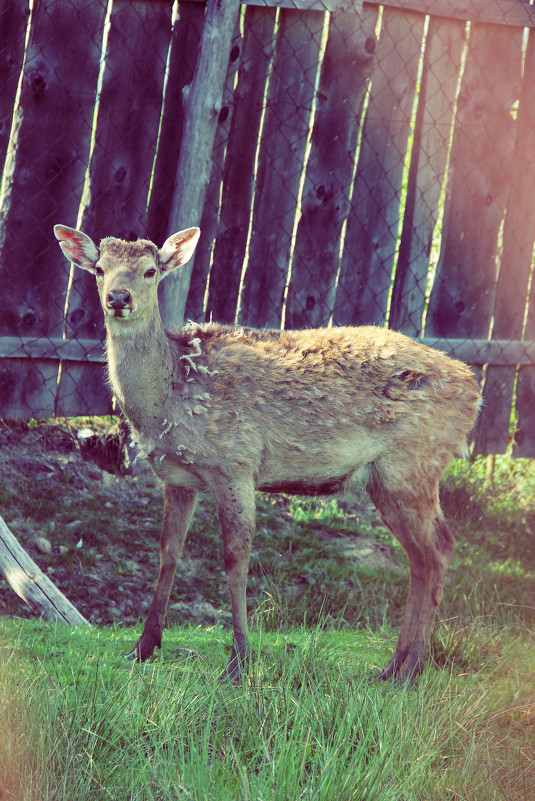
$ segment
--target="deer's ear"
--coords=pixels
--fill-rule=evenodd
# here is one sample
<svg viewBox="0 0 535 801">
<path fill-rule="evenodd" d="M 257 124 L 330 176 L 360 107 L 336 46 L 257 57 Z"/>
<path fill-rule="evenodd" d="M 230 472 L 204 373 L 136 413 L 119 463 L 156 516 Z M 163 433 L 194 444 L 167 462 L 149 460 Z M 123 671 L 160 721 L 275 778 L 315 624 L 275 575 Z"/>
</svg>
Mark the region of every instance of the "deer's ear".
<svg viewBox="0 0 535 801">
<path fill-rule="evenodd" d="M 164 275 L 173 270 L 187 263 L 193 254 L 200 235 L 200 228 L 193 227 L 177 233 L 168 238 L 162 247 L 159 252 L 159 256 L 162 273 Z"/>
<path fill-rule="evenodd" d="M 61 225 L 54 225 L 54 233 L 59 242 L 62 251 L 69 261 L 79 267 L 95 273 L 95 265 L 100 256 L 99 250 L 87 235 L 70 227 Z"/>
</svg>

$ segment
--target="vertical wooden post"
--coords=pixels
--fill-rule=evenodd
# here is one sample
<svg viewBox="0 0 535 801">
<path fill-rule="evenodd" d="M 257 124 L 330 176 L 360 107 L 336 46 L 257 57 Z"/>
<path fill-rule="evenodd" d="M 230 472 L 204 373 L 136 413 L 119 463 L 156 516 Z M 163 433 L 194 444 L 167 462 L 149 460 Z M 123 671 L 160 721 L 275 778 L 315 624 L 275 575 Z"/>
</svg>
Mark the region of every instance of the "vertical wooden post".
<svg viewBox="0 0 535 801">
<path fill-rule="evenodd" d="M 169 225 L 169 235 L 183 228 L 199 224 L 207 188 L 210 179 L 212 150 L 224 83 L 227 72 L 231 43 L 241 0 L 208 0 L 198 59 L 193 81 L 183 97 L 186 112 Z M 170 275 L 162 286 L 161 310 L 164 324 L 170 328 L 182 323 L 193 264 L 189 262 L 178 274 Z"/>
<path fill-rule="evenodd" d="M 234 259 L 230 270 L 227 270 L 228 265 L 215 258 L 213 253 L 215 242 L 219 241 L 222 210 L 223 185 L 229 164 L 232 160 L 230 156 L 232 145 L 230 137 L 234 123 L 235 109 L 238 93 L 236 81 L 242 66 L 243 42 L 240 21 L 238 17 L 232 39 L 228 68 L 223 88 L 219 117 L 217 121 L 212 154 L 212 168 L 210 180 L 206 192 L 200 225 L 202 237 L 196 249 L 185 311 L 185 318 L 200 322 L 203 318 L 206 286 L 209 279 L 210 293 L 214 288 L 214 273 L 210 271 L 212 263 L 221 265 L 226 278 L 238 273 L 238 288 L 242 265 L 238 259 Z M 213 318 L 221 323 L 234 321 L 238 291 L 237 287 L 229 305 L 228 300 L 229 292 L 220 292 L 216 287 L 217 297 L 222 303 L 228 318 L 224 319 L 217 311 Z M 224 284 L 224 290 L 228 283 L 232 287 L 233 282 L 227 280 Z"/>
</svg>

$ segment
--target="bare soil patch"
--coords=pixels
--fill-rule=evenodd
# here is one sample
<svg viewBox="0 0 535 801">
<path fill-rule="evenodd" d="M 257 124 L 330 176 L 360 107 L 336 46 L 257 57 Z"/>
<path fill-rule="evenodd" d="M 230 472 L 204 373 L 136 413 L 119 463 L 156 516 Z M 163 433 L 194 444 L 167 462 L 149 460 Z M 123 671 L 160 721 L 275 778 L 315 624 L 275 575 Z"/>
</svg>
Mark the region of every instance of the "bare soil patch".
<svg viewBox="0 0 535 801">
<path fill-rule="evenodd" d="M 159 538 L 162 503 L 162 485 L 147 466 L 138 466 L 135 475 L 124 474 L 123 435 L 116 426 L 93 419 L 87 426 L 71 421 L 34 425 L 0 423 L 0 514 L 23 548 L 87 619 L 101 624 L 134 623 L 145 616 L 157 578 Z M 180 564 L 170 605 L 170 619 L 205 624 L 229 621 L 230 612 L 221 556 L 217 519 L 211 499 L 202 498 Z M 365 568 L 390 568 L 401 573 L 406 569 L 395 561 L 388 546 L 368 534 L 381 524 L 366 494 L 347 509 L 350 517 L 366 528 L 366 535 L 355 537 L 355 533 L 319 525 L 314 528 L 314 540 L 330 545 L 335 544 L 342 559 Z M 289 498 L 276 494 L 268 497 L 268 511 L 262 512 L 258 524 L 258 560 L 252 565 L 251 592 L 263 596 L 268 581 L 262 549 L 271 544 L 270 531 L 277 530 L 279 545 L 281 537 L 288 546 L 280 558 L 295 559 L 291 539 L 298 526 L 289 511 Z M 0 614 L 32 617 L 32 611 L 17 597 L 5 579 L 0 576 Z M 301 569 L 289 594 L 293 600 L 306 594 L 307 586 L 316 581 L 313 564 L 308 572 Z"/>
</svg>

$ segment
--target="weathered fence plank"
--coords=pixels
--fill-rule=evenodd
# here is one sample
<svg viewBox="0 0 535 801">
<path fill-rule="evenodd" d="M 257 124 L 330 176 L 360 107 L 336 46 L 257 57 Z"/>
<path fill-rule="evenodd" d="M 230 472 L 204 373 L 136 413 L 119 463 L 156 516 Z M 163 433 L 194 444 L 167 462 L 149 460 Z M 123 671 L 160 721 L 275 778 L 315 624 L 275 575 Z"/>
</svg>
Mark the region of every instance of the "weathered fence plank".
<svg viewBox="0 0 535 801">
<path fill-rule="evenodd" d="M 322 12 L 327 11 L 337 13 L 349 10 L 351 7 L 356 12 L 362 11 L 362 0 L 243 0 L 245 5 L 273 8 L 284 8 L 305 11 L 313 10 Z"/>
<path fill-rule="evenodd" d="M 336 324 L 359 323 L 384 323 L 398 234 L 404 156 L 408 141 L 425 18 L 421 15 L 385 9 L 377 53 L 377 67 L 373 75 L 371 93 L 365 120 L 354 194 L 345 240 L 333 319 Z"/>
<path fill-rule="evenodd" d="M 294 10 L 307 11 L 311 10 L 323 12 L 327 11 L 335 13 L 346 11 L 352 8 L 355 12 L 360 13 L 362 10 L 362 0 L 241 0 L 242 5 L 257 7 L 268 9 L 286 8 Z M 198 3 L 205 3 L 207 0 L 193 0 Z M 513 0 L 506 0 L 507 3 Z"/>
<path fill-rule="evenodd" d="M 517 225 L 521 230 L 519 241 L 520 247 L 518 265 L 516 248 L 514 253 L 504 252 L 504 257 L 508 256 L 508 266 L 511 271 L 517 266 L 517 282 L 522 286 L 533 265 L 534 212 L 533 197 L 535 182 L 535 92 L 535 42 L 531 33 L 528 45 L 523 92 L 521 98 L 522 117 L 519 107 L 519 136 L 525 148 L 522 183 L 517 189 L 518 195 L 517 203 L 523 207 L 519 211 Z M 518 372 L 516 392 L 516 406 L 517 428 L 514 439 L 513 456 L 535 458 L 535 365 L 522 365 Z M 535 330 L 535 286 L 531 274 L 531 288 L 526 325 L 524 335 L 527 340 Z M 508 285 L 509 291 L 514 292 L 512 281 Z M 518 321 L 515 317 L 515 325 L 518 326 Z"/>
<path fill-rule="evenodd" d="M 221 205 L 222 184 L 228 167 L 227 160 L 230 148 L 229 139 L 235 112 L 235 88 L 236 74 L 239 70 L 243 55 L 243 45 L 240 21 L 238 17 L 231 45 L 229 63 L 223 91 L 218 121 L 216 129 L 212 154 L 212 172 L 206 195 L 200 226 L 201 236 L 195 255 L 185 312 L 185 318 L 200 321 L 203 315 L 207 281 L 210 275 L 210 293 L 216 293 L 219 304 L 224 310 L 225 316 L 219 317 L 219 309 L 214 317 L 222 322 L 234 321 L 236 305 L 237 289 L 233 298 L 229 304 L 224 289 L 226 285 L 232 286 L 231 272 L 241 271 L 241 266 L 233 262 L 227 266 L 229 271 L 223 275 L 223 285 L 219 285 L 218 274 L 219 258 L 214 260 L 215 271 L 211 272 L 214 247 L 218 234 L 222 212 Z"/>
<path fill-rule="evenodd" d="M 421 335 L 433 236 L 439 212 L 439 200 L 447 162 L 449 142 L 462 53 L 465 42 L 465 23 L 432 18 L 428 29 L 409 174 L 401 240 L 393 288 L 389 322 L 390 327 L 413 336 Z"/>
<path fill-rule="evenodd" d="M 156 149 L 161 109 L 165 68 L 171 32 L 171 7 L 166 0 L 153 0 L 149 6 L 142 0 L 115 0 L 111 16 L 94 147 L 90 168 L 91 200 L 83 215 L 81 228 L 97 242 L 107 234 L 128 240 L 146 237 L 149 182 Z M 99 368 L 82 364 L 70 366 L 62 371 L 57 400 L 58 414 L 66 416 L 74 414 L 105 414 L 111 411 L 111 394 Z M 104 338 L 103 314 L 94 284 L 94 276 L 76 269 L 68 300 L 68 311 L 66 317 L 66 333 L 68 337 Z M 142 60 L 135 56 L 143 54 Z"/>
<path fill-rule="evenodd" d="M 427 314 L 426 335 L 484 338 L 488 336 L 495 295 L 497 242 L 510 185 L 510 169 L 514 140 L 514 124 L 510 113 L 520 79 L 522 31 L 480 24 L 475 24 L 471 30 L 451 154 L 450 176 L 444 215 L 441 252 Z"/>
<path fill-rule="evenodd" d="M 68 339 L 60 337 L 51 337 L 37 338 L 19 336 L 15 337 L 0 337 L 0 359 L 18 359 L 22 358 L 31 359 L 63 360 L 102 363 L 106 362 L 105 349 L 105 343 L 100 340 Z"/>
<path fill-rule="evenodd" d="M 22 87 L 20 109 L 21 121 L 15 146 L 15 170 L 0 221 L 0 280 L 10 293 L 0 293 L 0 335 L 16 333 L 38 337 L 63 335 L 64 305 L 69 273 L 68 267 L 51 246 L 53 224 L 62 220 L 75 220 L 80 201 L 89 151 L 94 101 L 100 57 L 100 36 L 106 9 L 105 0 L 88 4 L 78 1 L 43 0 L 35 6 Z M 0 378 L 3 417 L 49 417 L 55 414 L 58 362 L 10 360 L 2 364 Z M 69 75 L 69 90 L 65 86 L 65 75 Z"/>
<path fill-rule="evenodd" d="M 516 428 L 512 453 L 514 457 L 535 457 L 535 365 L 521 366 L 518 373 L 516 392 Z M 532 282 L 530 310 L 525 331 L 526 337 L 533 336 L 535 331 L 535 304 L 533 300 L 534 287 Z"/>
<path fill-rule="evenodd" d="M 525 365 L 535 366 L 535 340 L 488 340 L 424 337 L 414 339 L 426 345 L 443 351 L 454 357 L 471 364 L 488 364 L 508 366 Z M 99 340 L 68 340 L 61 338 L 51 338 L 37 339 L 21 337 L 0 337 L 0 358 L 7 359 L 25 358 L 32 359 L 52 359 L 77 362 L 84 361 L 104 365 L 106 361 L 104 343 Z"/>
<path fill-rule="evenodd" d="M 147 237 L 161 247 L 169 232 L 169 219 L 171 211 L 171 201 L 176 174 L 184 121 L 184 112 L 182 100 L 182 91 L 192 82 L 198 55 L 200 38 L 204 20 L 204 6 L 198 3 L 181 0 L 179 8 L 179 14 L 173 26 L 169 63 L 169 67 L 158 146 L 148 213 Z"/>
<path fill-rule="evenodd" d="M 1 177 L 9 142 L 15 100 L 24 57 L 25 33 L 30 9 L 19 0 L 0 0 L 0 85 L 2 89 L 0 93 L 0 177 Z"/>
<path fill-rule="evenodd" d="M 532 267 L 535 236 L 535 207 L 533 201 L 535 189 L 535 39 L 531 34 L 528 43 L 517 120 L 516 143 L 512 166 L 512 180 L 503 233 L 503 243 L 494 312 L 493 339 L 520 338 L 523 333 L 527 294 Z M 511 414 L 516 371 L 514 367 L 503 367 L 492 364 L 487 367 L 483 392 L 483 410 L 474 435 L 474 449 L 476 453 L 504 453 L 509 446 Z M 519 430 L 515 438 L 514 455 L 535 455 L 535 425 L 533 389 L 534 367 L 522 366 L 519 373 L 517 414 L 519 419 Z M 529 326 L 533 331 L 533 314 Z"/>
<path fill-rule="evenodd" d="M 194 76 L 187 95 L 183 133 L 169 221 L 169 234 L 200 223 L 211 172 L 211 157 L 224 82 L 228 67 L 232 38 L 239 12 L 239 0 L 226 0 L 225 4 L 216 0 L 208 0 L 199 53 Z M 167 326 L 172 327 L 183 322 L 193 264 L 189 263 L 173 273 L 162 285 L 160 305 L 163 321 Z"/>
<path fill-rule="evenodd" d="M 246 324 L 262 326 L 280 327 L 282 306 L 288 271 L 297 200 L 308 138 L 320 48 L 325 15 L 315 11 L 301 13 L 285 9 L 280 12 L 278 35 L 268 94 L 266 114 L 260 148 L 248 265 L 244 280 L 240 321 Z"/>
<path fill-rule="evenodd" d="M 255 158 L 257 151 L 267 77 L 273 53 L 273 42 L 276 17 L 274 10 L 247 8 L 244 17 L 244 37 L 242 57 L 235 94 L 235 104 L 223 179 L 221 212 L 215 245 L 206 315 L 222 322 L 234 322 L 239 298 L 239 290 L 246 249 L 254 192 Z"/>
<path fill-rule="evenodd" d="M 327 325 L 332 314 L 340 249 L 340 235 L 349 211 L 351 191 L 354 174 L 354 162 L 363 102 L 373 68 L 376 46 L 375 29 L 377 14 L 374 8 L 360 17 L 353 12 L 331 15 L 329 32 L 318 91 L 310 156 L 308 162 L 302 201 L 302 212 L 297 230 L 294 256 L 286 309 L 286 328 L 298 328 Z"/>
<path fill-rule="evenodd" d="M 458 2 L 458 0 L 385 0 L 365 0 L 366 5 L 370 4 L 377 5 L 382 4 L 394 8 L 416 11 L 425 14 L 473 22 L 489 23 L 506 26 L 527 27 L 535 27 L 535 9 L 525 0 L 471 0 L 471 2 Z"/>
<path fill-rule="evenodd" d="M 83 230 L 97 241 L 108 234 L 131 241 L 146 235 L 149 180 L 156 152 L 166 61 L 171 35 L 171 8 L 167 0 L 152 0 L 149 6 L 144 0 L 114 0 L 108 39 L 94 148 L 90 166 L 91 200 L 83 216 Z"/>
</svg>

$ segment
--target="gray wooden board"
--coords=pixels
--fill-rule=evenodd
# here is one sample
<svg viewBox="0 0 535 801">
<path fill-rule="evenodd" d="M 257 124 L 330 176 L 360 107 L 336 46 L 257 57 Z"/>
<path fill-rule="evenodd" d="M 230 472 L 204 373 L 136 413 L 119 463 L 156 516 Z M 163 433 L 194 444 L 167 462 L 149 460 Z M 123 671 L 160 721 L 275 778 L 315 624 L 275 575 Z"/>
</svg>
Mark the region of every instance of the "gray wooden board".
<svg viewBox="0 0 535 801">
<path fill-rule="evenodd" d="M 359 13 L 362 9 L 362 0 L 242 0 L 242 5 L 256 7 L 271 9 L 283 8 L 295 10 L 308 11 L 310 10 L 323 12 L 326 11 L 337 13 L 352 10 Z M 193 0 L 197 3 L 205 3 L 207 0 Z"/>
<path fill-rule="evenodd" d="M 371 4 L 376 5 L 383 4 L 390 7 L 416 11 L 424 14 L 467 21 L 490 23 L 498 25 L 522 27 L 535 27 L 535 9 L 524 0 L 470 0 L 470 2 L 460 2 L 456 0 L 386 0 L 365 0 L 365 5 Z"/>
<path fill-rule="evenodd" d="M 336 13 L 340 13 L 351 10 L 358 12 L 362 10 L 362 0 L 244 0 L 244 4 L 252 6 L 275 8 L 282 8 L 306 11 L 312 10 L 321 12 L 326 11 Z"/>
<path fill-rule="evenodd" d="M 198 3 L 184 0 L 180 3 L 178 16 L 173 27 L 169 60 L 169 73 L 166 88 L 156 162 L 148 212 L 147 237 L 161 247 L 169 233 L 169 219 L 171 208 L 170 198 L 172 197 L 182 136 L 184 117 L 182 94 L 184 87 L 191 85 L 196 64 L 204 18 L 204 6 Z"/>
<path fill-rule="evenodd" d="M 197 62 L 192 82 L 185 97 L 185 112 L 183 132 L 169 219 L 169 235 L 185 228 L 200 224 L 211 173 L 212 154 L 233 36 L 240 10 L 239 0 L 228 0 L 223 4 L 215 0 L 208 0 Z M 179 270 L 173 272 L 162 285 L 162 292 L 160 296 L 160 309 L 164 323 L 172 329 L 183 322 L 193 265 L 192 259 Z"/>
<path fill-rule="evenodd" d="M 497 339 L 522 337 L 528 289 L 533 261 L 533 252 L 535 237 L 535 162 L 533 156 L 535 152 L 535 40 L 531 35 L 528 42 L 516 125 L 517 129 L 512 167 L 512 179 L 503 234 L 503 241 L 498 278 L 492 337 Z M 489 365 L 486 372 L 483 394 L 484 413 L 480 416 L 474 439 L 475 453 L 502 453 L 507 450 L 510 438 L 510 427 L 516 371 L 514 367 Z M 522 367 L 520 382 L 521 402 L 517 403 L 517 413 L 521 422 L 521 431 L 515 446 L 515 453 L 535 456 L 535 435 L 531 434 L 533 397 L 525 394 L 522 386 L 526 376 L 533 368 Z M 528 387 L 533 383 L 528 379 Z"/>
<path fill-rule="evenodd" d="M 244 39 L 242 56 L 235 93 L 234 112 L 230 133 L 229 144 L 223 177 L 221 213 L 217 233 L 206 313 L 207 318 L 225 322 L 233 322 L 237 308 L 241 276 L 245 257 L 255 183 L 255 164 L 266 85 L 273 52 L 273 42 L 276 16 L 274 11 L 252 7 L 246 9 L 244 17 Z"/>
<path fill-rule="evenodd" d="M 515 96 L 514 89 L 520 83 L 522 31 L 477 23 L 472 27 L 460 95 L 451 155 L 449 182 L 445 206 L 440 257 L 428 308 L 425 331 L 428 335 L 483 338 L 488 336 L 495 298 L 496 260 L 499 233 L 511 181 L 511 160 L 514 142 L 514 123 L 510 113 Z"/>
<path fill-rule="evenodd" d="M 410 129 L 410 123 L 425 19 L 420 15 L 385 8 L 377 53 L 376 63 L 362 137 L 355 188 L 345 239 L 333 321 L 338 324 L 361 323 L 382 323 L 385 318 L 397 243 L 404 160 Z"/>
<path fill-rule="evenodd" d="M 3 170 L 5 158 L 9 142 L 16 94 L 24 56 L 25 32 L 30 9 L 18 0 L 0 0 L 0 85 L 1 89 L 0 94 L 0 178 Z"/>
<path fill-rule="evenodd" d="M 100 57 L 100 40 L 106 9 L 105 0 L 81 6 L 55 0 L 40 2 L 32 23 L 21 95 L 21 122 L 16 143 L 15 170 L 0 222 L 0 228 L 4 233 L 0 255 L 0 281 L 11 288 L 9 292 L 0 294 L 0 335 L 58 336 L 63 330 L 65 297 L 69 276 L 68 265 L 60 253 L 52 231 L 54 223 L 75 220 L 79 206 L 89 151 L 94 102 Z M 30 363 L 13 361 L 3 366 L 1 383 L 2 413 L 5 417 L 30 416 L 51 417 L 55 412 L 55 384 L 58 372 L 57 362 Z M 69 79 L 69 92 L 65 91 L 65 77 Z"/>
<path fill-rule="evenodd" d="M 521 366 L 518 372 L 516 391 L 516 429 L 514 433 L 513 456 L 520 457 L 535 458 L 535 366 Z M 533 333 L 535 326 L 531 318 L 528 332 Z"/>
<path fill-rule="evenodd" d="M 103 236 L 115 236 L 129 241 L 147 236 L 147 203 L 152 167 L 156 151 L 161 110 L 166 60 L 171 37 L 171 6 L 166 0 L 153 1 L 149 6 L 144 0 L 114 0 L 111 16 L 94 148 L 90 167 L 91 199 L 83 217 L 83 230 L 98 243 Z"/>
<path fill-rule="evenodd" d="M 280 327 L 283 298 L 288 275 L 288 268 L 299 188 L 309 133 L 317 70 L 325 15 L 315 11 L 303 12 L 284 9 L 280 11 L 278 34 L 267 100 L 267 107 L 260 148 L 248 264 L 244 280 L 240 321 L 249 325 Z"/>
<path fill-rule="evenodd" d="M 60 378 L 60 390 L 56 405 L 56 416 L 104 415 L 113 413 L 113 398 L 107 379 L 107 372 L 101 365 L 82 362 L 62 362 Z"/>
<path fill-rule="evenodd" d="M 216 276 L 210 272 L 213 251 L 221 214 L 221 202 L 222 184 L 230 149 L 229 137 L 235 110 L 235 82 L 242 59 L 243 44 L 240 18 L 238 16 L 231 44 L 229 62 L 221 100 L 212 153 L 212 168 L 200 224 L 201 236 L 195 252 L 194 261 L 185 312 L 185 318 L 201 321 L 203 317 L 207 279 L 210 274 L 210 289 L 213 290 Z M 226 316 L 219 316 L 219 311 L 215 318 L 222 322 L 234 321 L 237 298 L 237 291 L 230 300 L 223 291 L 223 287 L 218 286 L 216 292 Z M 229 268 L 239 269 L 234 262 Z"/>
<path fill-rule="evenodd" d="M 100 340 L 68 339 L 57 337 L 6 337 L 0 337 L 0 358 L 17 360 L 21 358 L 35 361 L 39 359 L 81 361 L 96 363 L 102 363 L 106 361 L 104 341 Z"/>
<path fill-rule="evenodd" d="M 444 351 L 457 358 L 474 365 L 535 365 L 535 340 L 482 340 L 428 337 L 414 339 L 427 345 Z M 106 360 L 104 342 L 96 340 L 68 340 L 60 338 L 38 338 L 0 337 L 0 358 L 6 361 L 24 358 L 28 360 L 53 359 L 65 362 L 87 362 L 95 364 L 104 364 Z"/>
<path fill-rule="evenodd" d="M 527 199 L 527 205 L 519 212 L 518 223 L 519 232 L 515 238 L 517 244 L 510 258 L 515 260 L 508 265 L 509 270 L 514 271 L 517 264 L 517 247 L 519 258 L 517 280 L 522 274 L 525 280 L 528 269 L 533 267 L 533 255 L 530 251 L 530 244 L 533 240 L 534 232 L 534 218 L 533 197 L 535 177 L 535 166 L 533 160 L 534 146 L 535 117 L 534 105 L 535 101 L 533 88 L 535 65 L 535 42 L 529 42 L 526 64 L 526 81 L 525 88 L 527 96 L 522 95 L 521 104 L 526 100 L 523 117 L 519 116 L 519 125 L 522 120 L 521 139 L 526 148 L 527 161 L 524 165 L 525 171 L 522 184 L 519 188 L 519 203 Z M 522 365 L 518 372 L 516 391 L 516 427 L 513 449 L 513 456 L 535 458 L 535 365 Z M 531 275 L 530 297 L 528 299 L 528 311 L 524 335 L 527 340 L 535 334 L 535 286 Z M 522 189 L 527 193 L 520 198 Z M 504 252 L 504 257 L 510 255 Z M 519 288 L 520 294 L 522 283 Z"/>
<path fill-rule="evenodd" d="M 434 229 L 437 222 L 440 194 L 447 162 L 449 143 L 461 58 L 465 40 L 465 23 L 437 18 L 431 18 L 428 29 L 408 183 L 402 234 L 393 288 L 389 322 L 390 327 L 416 337 L 421 334 Z"/>
<path fill-rule="evenodd" d="M 376 46 L 375 29 L 377 14 L 374 8 L 361 17 L 353 12 L 331 15 L 328 39 L 320 77 L 310 155 L 308 161 L 302 201 L 302 211 L 298 226 L 286 311 L 286 328 L 314 327 L 328 324 L 333 308 L 335 283 L 338 267 L 342 226 L 348 215 L 356 149 L 363 102 L 373 68 Z"/>
</svg>

